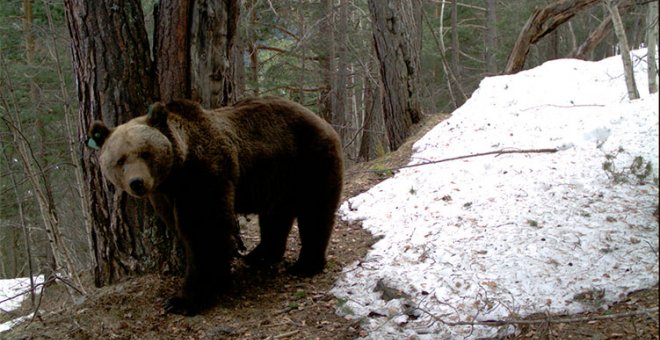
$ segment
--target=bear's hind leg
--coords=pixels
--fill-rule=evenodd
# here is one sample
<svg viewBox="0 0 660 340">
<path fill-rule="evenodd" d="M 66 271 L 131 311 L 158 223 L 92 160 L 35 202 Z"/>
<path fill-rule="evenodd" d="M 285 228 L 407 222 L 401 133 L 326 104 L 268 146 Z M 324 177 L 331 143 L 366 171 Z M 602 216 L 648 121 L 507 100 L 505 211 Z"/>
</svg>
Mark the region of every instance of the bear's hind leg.
<svg viewBox="0 0 660 340">
<path fill-rule="evenodd" d="M 291 213 L 281 210 L 274 209 L 274 211 L 259 214 L 260 238 L 260 244 L 245 257 L 247 263 L 253 265 L 267 266 L 281 261 L 284 255 L 286 248 L 287 239 L 293 223 L 295 216 Z"/>
<path fill-rule="evenodd" d="M 301 250 L 297 261 L 289 270 L 292 274 L 300 276 L 312 276 L 323 271 L 326 263 L 326 251 L 334 224 L 335 212 L 335 208 L 326 205 L 305 209 L 298 217 L 298 225 L 301 242 Z"/>
</svg>

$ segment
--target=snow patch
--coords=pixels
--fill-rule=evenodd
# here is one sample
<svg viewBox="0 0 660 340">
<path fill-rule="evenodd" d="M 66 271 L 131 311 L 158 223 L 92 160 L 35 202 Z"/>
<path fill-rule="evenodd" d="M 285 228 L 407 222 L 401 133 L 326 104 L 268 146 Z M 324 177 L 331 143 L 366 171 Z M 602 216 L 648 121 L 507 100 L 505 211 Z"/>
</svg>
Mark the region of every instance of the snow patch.
<svg viewBox="0 0 660 340">
<path fill-rule="evenodd" d="M 344 202 L 339 211 L 344 220 L 361 222 L 363 227 L 380 238 L 363 261 L 347 266 L 332 291 L 342 302 L 337 312 L 351 319 L 362 319 L 369 338 L 479 338 L 514 331 L 484 326 L 448 326 L 441 322 L 463 322 L 524 316 L 534 313 L 573 313 L 602 308 L 635 290 L 651 287 L 658 282 L 658 219 L 653 215 L 658 205 L 658 95 L 643 95 L 642 100 L 628 101 L 619 56 L 595 62 L 565 59 L 552 61 L 518 74 L 486 78 L 472 97 L 448 119 L 435 127 L 415 144 L 409 165 L 460 156 L 500 150 L 557 149 L 555 153 L 520 153 L 485 156 L 402 169 L 395 176 Z M 638 87 L 642 93 L 647 88 L 645 50 L 634 51 Z M 630 168 L 637 157 L 641 167 Z M 651 173 L 642 176 L 648 164 Z M 387 289 L 399 293 L 386 295 Z"/>
</svg>

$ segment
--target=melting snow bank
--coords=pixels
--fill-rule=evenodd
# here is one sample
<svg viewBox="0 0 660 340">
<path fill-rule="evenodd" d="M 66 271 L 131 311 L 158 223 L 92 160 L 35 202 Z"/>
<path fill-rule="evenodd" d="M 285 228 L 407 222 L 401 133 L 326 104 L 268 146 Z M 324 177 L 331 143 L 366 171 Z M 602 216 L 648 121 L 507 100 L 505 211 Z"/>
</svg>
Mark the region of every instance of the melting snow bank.
<svg viewBox="0 0 660 340">
<path fill-rule="evenodd" d="M 342 302 L 337 312 L 348 318 L 362 319 L 369 338 L 472 338 L 496 336 L 514 329 L 467 325 L 447 327 L 446 323 L 517 318 L 538 312 L 573 313 L 602 308 L 635 290 L 647 288 L 658 282 L 658 221 L 654 214 L 658 206 L 658 95 L 643 95 L 641 100 L 627 101 L 620 56 L 597 62 L 557 60 L 515 75 L 486 78 L 468 102 L 414 145 L 411 164 L 498 150 L 558 148 L 556 153 L 530 153 L 493 155 L 408 168 L 342 205 L 340 212 L 345 220 L 361 221 L 363 227 L 381 238 L 363 261 L 347 266 L 332 291 Z M 647 93 L 645 50 L 635 51 L 636 77 L 640 92 Z"/>
<path fill-rule="evenodd" d="M 10 312 L 20 307 L 24 299 L 28 296 L 30 288 L 30 282 L 29 278 L 18 278 L 14 279 L 4 279 L 0 280 L 0 309 L 3 313 Z M 25 316 L 0 324 L 0 332 L 4 332 L 10 329 L 17 324 L 21 323 L 30 316 Z M 34 278 L 34 284 L 37 285 L 42 284 L 44 279 L 43 275 Z"/>
</svg>

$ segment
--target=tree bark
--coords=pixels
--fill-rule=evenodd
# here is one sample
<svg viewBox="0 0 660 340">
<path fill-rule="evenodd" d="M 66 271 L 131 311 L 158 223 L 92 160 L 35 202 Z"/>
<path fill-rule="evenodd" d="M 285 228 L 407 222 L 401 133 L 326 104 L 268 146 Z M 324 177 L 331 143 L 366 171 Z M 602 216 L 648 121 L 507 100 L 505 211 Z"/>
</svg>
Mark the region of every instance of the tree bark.
<svg viewBox="0 0 660 340">
<path fill-rule="evenodd" d="M 417 0 L 406 1 L 390 0 L 369 0 L 368 4 L 371 16 L 376 53 L 380 63 L 380 72 L 384 88 L 383 101 L 384 118 L 390 150 L 396 150 L 405 140 L 412 125 L 420 120 L 421 112 L 418 94 L 420 81 L 419 76 L 421 41 L 421 2 Z"/>
<path fill-rule="evenodd" d="M 452 4 L 450 17 L 451 25 L 451 66 L 454 76 L 460 81 L 461 77 L 460 60 L 460 47 L 458 33 L 458 5 L 457 0 L 452 0 Z"/>
<path fill-rule="evenodd" d="M 321 18 L 319 30 L 320 35 L 318 40 L 321 44 L 319 46 L 319 61 L 321 72 L 321 88 L 319 102 L 319 115 L 328 122 L 332 123 L 334 118 L 336 104 L 334 92 L 335 76 L 335 50 L 333 0 L 321 0 L 321 8 L 323 17 Z"/>
<path fill-rule="evenodd" d="M 617 37 L 623 63 L 624 73 L 629 99 L 633 100 L 639 98 L 639 94 L 634 77 L 634 72 L 628 43 L 621 18 L 617 8 L 613 3 L 612 0 L 605 0 L 605 6 L 610 13 L 612 19 L 612 23 Z"/>
<path fill-rule="evenodd" d="M 342 145 L 347 146 L 348 136 L 347 124 L 349 115 L 347 99 L 348 95 L 347 91 L 348 85 L 348 62 L 347 47 L 349 43 L 348 38 L 348 8 L 349 4 L 347 0 L 340 0 L 337 30 L 337 47 L 336 51 L 337 57 L 337 72 L 335 89 L 335 98 L 336 108 L 334 111 L 334 119 L 332 123 L 337 131 L 342 141 Z M 350 149 L 345 147 L 344 152 L 350 155 Z"/>
<path fill-rule="evenodd" d="M 134 199 L 112 187 L 102 178 L 96 154 L 84 147 L 82 141 L 87 139 L 87 129 L 94 120 L 101 120 L 110 126 L 116 126 L 134 117 L 145 113 L 154 96 L 154 86 L 151 60 L 141 6 L 139 0 L 124 0 L 119 3 L 64 0 L 68 28 L 72 39 L 72 52 L 79 104 L 79 124 L 78 137 L 80 141 L 81 164 L 91 217 L 90 236 L 94 255 L 94 281 L 97 286 L 113 283 L 129 275 L 165 268 L 174 269 L 178 267 L 179 260 L 176 252 L 172 251 L 173 237 L 154 221 L 154 215 L 147 201 Z"/>
<path fill-rule="evenodd" d="M 598 26 L 595 30 L 592 31 L 584 42 L 570 53 L 569 57 L 585 60 L 589 59 L 588 56 L 607 36 L 610 32 L 612 27 L 612 20 L 609 14 Z M 623 0 L 618 4 L 618 9 L 621 14 L 625 14 L 633 7 L 633 3 L 629 0 Z"/>
<path fill-rule="evenodd" d="M 562 24 L 571 19 L 575 14 L 592 6 L 600 2 L 602 0 L 558 0 L 540 9 L 538 9 L 532 14 L 523 28 L 515 43 L 506 65 L 504 73 L 509 74 L 513 74 L 519 72 L 524 68 L 525 60 L 531 46 L 537 42 L 546 35 L 553 31 Z"/>
<path fill-rule="evenodd" d="M 183 98 L 190 98 L 194 89 L 195 99 L 203 102 L 206 107 L 217 107 L 233 101 L 240 95 L 241 86 L 234 86 L 241 76 L 242 61 L 235 64 L 241 52 L 235 40 L 238 15 L 238 0 L 162 0 L 155 10 L 154 48 L 153 53 L 156 60 L 152 61 L 140 0 L 122 0 L 114 3 L 77 0 L 65 0 L 66 19 L 72 42 L 72 52 L 78 87 L 80 129 L 77 134 L 81 142 L 87 139 L 87 129 L 94 120 L 102 120 L 109 126 L 116 126 L 145 113 L 150 103 L 157 99 L 165 101 Z M 156 271 L 180 273 L 182 268 L 181 252 L 174 237 L 176 231 L 168 228 L 156 218 L 148 201 L 134 199 L 112 187 L 102 178 L 95 154 L 81 146 L 81 161 L 91 220 L 90 233 L 95 262 L 94 276 L 97 287 L 113 283 L 127 276 Z"/>
<path fill-rule="evenodd" d="M 233 59 L 235 51 L 239 46 L 236 34 L 240 8 L 237 0 L 197 0 L 193 2 L 192 19 L 190 30 L 190 64 L 191 94 L 190 98 L 201 103 L 204 108 L 216 108 L 228 105 L 238 100 L 241 94 L 240 88 L 234 88 L 234 84 L 238 83 L 235 79 L 237 72 L 236 68 L 244 64 L 236 65 Z"/>
<path fill-rule="evenodd" d="M 258 39 L 256 30 L 252 29 L 249 32 L 245 42 L 247 46 L 248 52 L 250 59 L 250 66 L 249 81 L 251 82 L 251 86 L 253 90 L 252 95 L 258 96 L 260 92 L 258 75 L 259 73 L 259 58 Z M 257 0 L 250 0 L 248 9 L 250 20 L 249 26 L 253 28 L 256 27 L 258 21 L 257 12 Z"/>
<path fill-rule="evenodd" d="M 378 72 L 375 59 L 370 57 L 365 71 L 364 88 L 364 97 L 365 101 L 364 110 L 364 116 L 361 129 L 362 133 L 360 147 L 357 158 L 361 161 L 368 161 L 374 159 L 383 155 L 387 152 L 388 148 L 384 126 L 382 102 L 383 92 L 382 85 L 379 77 L 374 77 Z"/>
<path fill-rule="evenodd" d="M 495 51 L 497 51 L 497 31 L 496 0 L 487 0 L 486 19 L 486 28 L 485 51 L 485 57 L 486 69 L 489 74 L 493 75 L 497 73 L 497 62 Z"/>
<path fill-rule="evenodd" d="M 155 33 L 153 50 L 156 80 L 156 95 L 159 100 L 166 102 L 177 99 L 190 98 L 191 93 L 190 36 L 189 32 L 192 7 L 194 0 L 164 0 L 159 2 L 155 10 Z"/>
</svg>

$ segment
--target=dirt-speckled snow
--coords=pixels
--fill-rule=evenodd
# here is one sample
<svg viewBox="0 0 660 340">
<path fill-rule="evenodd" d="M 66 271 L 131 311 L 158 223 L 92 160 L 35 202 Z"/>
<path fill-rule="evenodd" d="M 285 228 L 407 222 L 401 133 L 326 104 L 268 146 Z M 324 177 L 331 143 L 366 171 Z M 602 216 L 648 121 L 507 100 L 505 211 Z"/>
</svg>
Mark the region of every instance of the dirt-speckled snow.
<svg viewBox="0 0 660 340">
<path fill-rule="evenodd" d="M 369 333 L 368 338 L 484 338 L 509 330 L 483 326 L 449 326 L 441 322 L 464 322 L 523 317 L 536 312 L 573 313 L 604 307 L 634 290 L 650 287 L 658 282 L 658 221 L 654 214 L 658 206 L 658 95 L 648 95 L 645 50 L 634 51 L 637 83 L 642 99 L 628 101 L 620 56 L 594 62 L 563 59 L 550 62 L 515 75 L 485 78 L 469 101 L 415 144 L 410 164 L 499 150 L 558 149 L 553 153 L 520 153 L 485 156 L 402 169 L 396 175 L 341 205 L 343 219 L 361 222 L 364 228 L 381 238 L 363 261 L 346 267 L 332 292 L 344 302 L 337 311 L 348 318 L 363 319 L 363 326 Z M 641 167 L 630 168 L 635 158 L 641 161 Z M 613 164 L 609 172 L 602 168 L 607 161 Z M 653 169 L 643 176 L 648 163 Z"/>
</svg>

